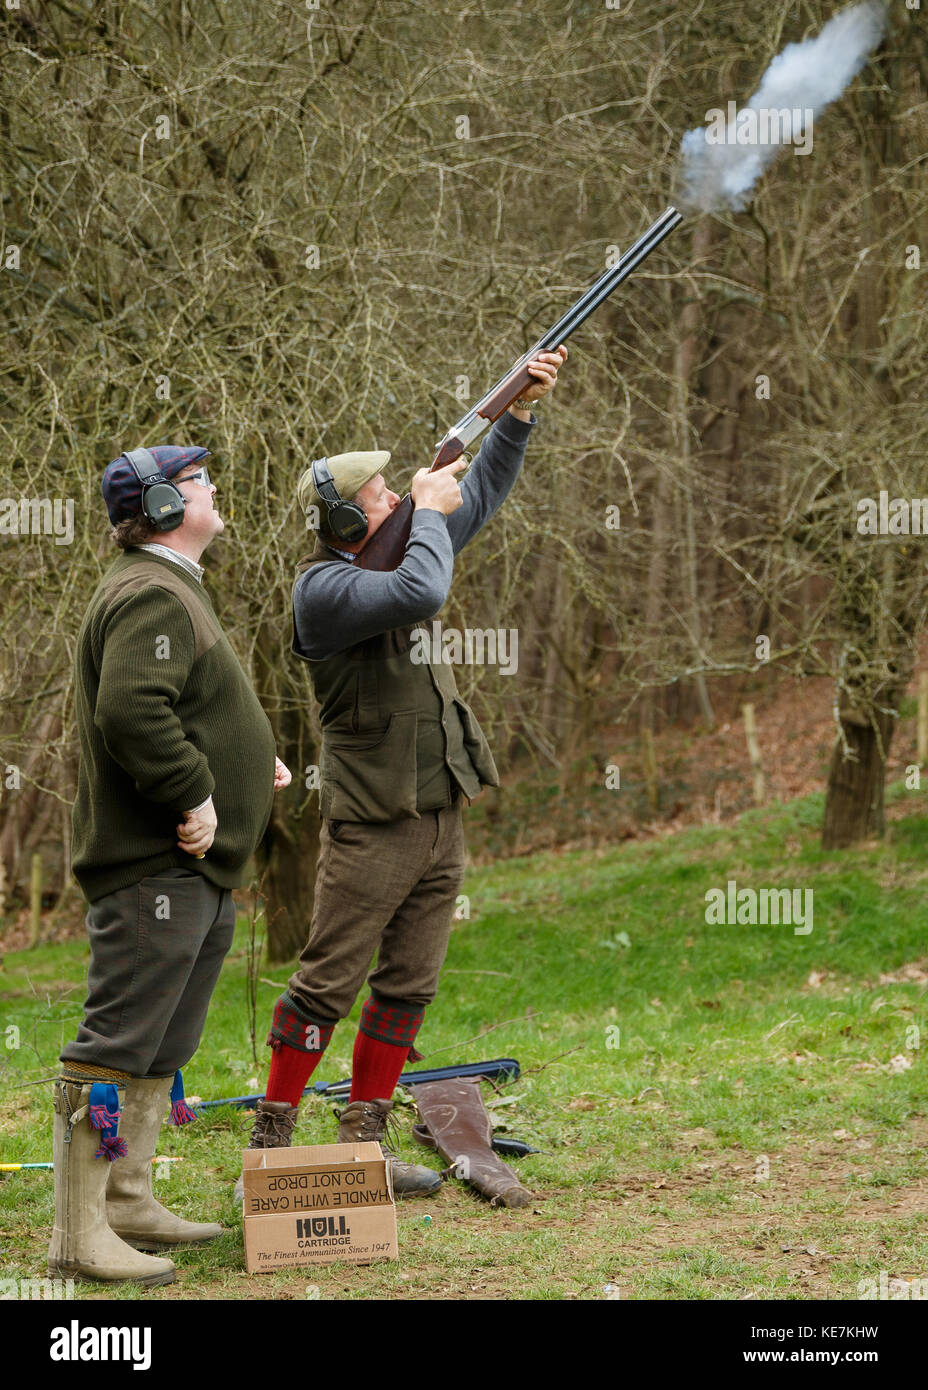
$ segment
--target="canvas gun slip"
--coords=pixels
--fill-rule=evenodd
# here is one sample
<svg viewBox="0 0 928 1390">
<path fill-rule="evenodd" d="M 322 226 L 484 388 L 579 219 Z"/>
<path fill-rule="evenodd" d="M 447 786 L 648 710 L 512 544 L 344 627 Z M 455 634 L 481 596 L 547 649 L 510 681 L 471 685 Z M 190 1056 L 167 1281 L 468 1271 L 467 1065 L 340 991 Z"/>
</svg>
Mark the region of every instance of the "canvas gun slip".
<svg viewBox="0 0 928 1390">
<path fill-rule="evenodd" d="M 682 214 L 670 206 L 633 245 L 585 291 L 571 307 L 448 432 L 440 444 L 430 472 L 455 461 L 519 396 L 537 382 L 526 366 L 541 351 L 553 351 L 571 335 L 647 257 L 682 220 Z M 414 507 L 410 493 L 406 494 L 357 555 L 355 564 L 364 570 L 389 571 L 396 569 L 403 559 L 411 528 Z"/>
</svg>

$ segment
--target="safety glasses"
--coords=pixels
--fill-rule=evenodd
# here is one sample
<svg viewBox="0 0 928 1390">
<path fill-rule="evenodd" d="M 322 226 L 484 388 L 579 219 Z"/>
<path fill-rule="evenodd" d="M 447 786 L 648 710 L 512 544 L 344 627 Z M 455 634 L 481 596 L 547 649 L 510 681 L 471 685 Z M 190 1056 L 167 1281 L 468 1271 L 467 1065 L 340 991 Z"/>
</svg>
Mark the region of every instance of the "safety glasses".
<svg viewBox="0 0 928 1390">
<path fill-rule="evenodd" d="M 184 482 L 195 482 L 208 489 L 211 485 L 207 467 L 203 466 L 193 473 L 177 481 Z"/>
</svg>

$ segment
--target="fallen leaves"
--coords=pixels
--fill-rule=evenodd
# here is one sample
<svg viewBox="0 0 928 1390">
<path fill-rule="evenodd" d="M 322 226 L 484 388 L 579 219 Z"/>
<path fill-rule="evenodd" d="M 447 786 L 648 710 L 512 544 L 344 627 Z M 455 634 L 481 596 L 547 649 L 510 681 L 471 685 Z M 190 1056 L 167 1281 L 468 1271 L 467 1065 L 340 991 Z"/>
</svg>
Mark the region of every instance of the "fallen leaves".
<svg viewBox="0 0 928 1390">
<path fill-rule="evenodd" d="M 905 964 L 893 972 L 881 973 L 878 978 L 878 985 L 903 983 L 928 984 L 928 960 L 923 959 L 918 961 Z"/>
</svg>

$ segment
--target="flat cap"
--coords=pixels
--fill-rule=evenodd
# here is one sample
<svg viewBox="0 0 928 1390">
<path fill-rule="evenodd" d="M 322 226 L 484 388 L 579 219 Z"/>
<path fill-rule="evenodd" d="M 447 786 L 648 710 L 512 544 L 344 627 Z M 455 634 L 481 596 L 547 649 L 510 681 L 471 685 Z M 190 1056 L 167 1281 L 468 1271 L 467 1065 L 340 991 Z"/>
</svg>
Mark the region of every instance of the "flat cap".
<svg viewBox="0 0 928 1390">
<path fill-rule="evenodd" d="M 349 452 L 327 457 L 326 461 L 339 494 L 343 500 L 350 501 L 365 484 L 382 472 L 392 456 L 387 450 Z M 300 477 L 297 488 L 297 496 L 300 508 L 305 514 L 312 505 L 320 508 L 320 521 L 324 527 L 328 514 L 328 507 L 318 494 L 313 483 L 312 471 L 309 467 Z"/>
</svg>

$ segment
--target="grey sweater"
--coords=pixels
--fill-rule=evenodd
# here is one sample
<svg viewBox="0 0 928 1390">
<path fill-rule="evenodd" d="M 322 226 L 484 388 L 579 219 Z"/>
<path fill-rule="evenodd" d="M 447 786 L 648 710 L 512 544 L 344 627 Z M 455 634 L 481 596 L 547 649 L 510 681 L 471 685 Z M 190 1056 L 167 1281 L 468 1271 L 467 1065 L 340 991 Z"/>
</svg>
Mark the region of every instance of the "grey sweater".
<svg viewBox="0 0 928 1390">
<path fill-rule="evenodd" d="M 315 564 L 297 578 L 293 591 L 294 632 L 299 650 L 311 660 L 323 660 L 377 634 L 434 617 L 446 602 L 452 578 L 454 556 L 472 539 L 505 501 L 520 471 L 529 434 L 537 420 L 522 422 L 506 411 L 490 429 L 466 475 L 461 479 L 462 506 L 449 516 L 431 508 L 415 508 L 405 556 L 399 567 L 391 572 L 366 571 L 355 567 L 352 560 L 342 564 Z M 341 557 L 333 550 L 333 560 Z"/>
</svg>

